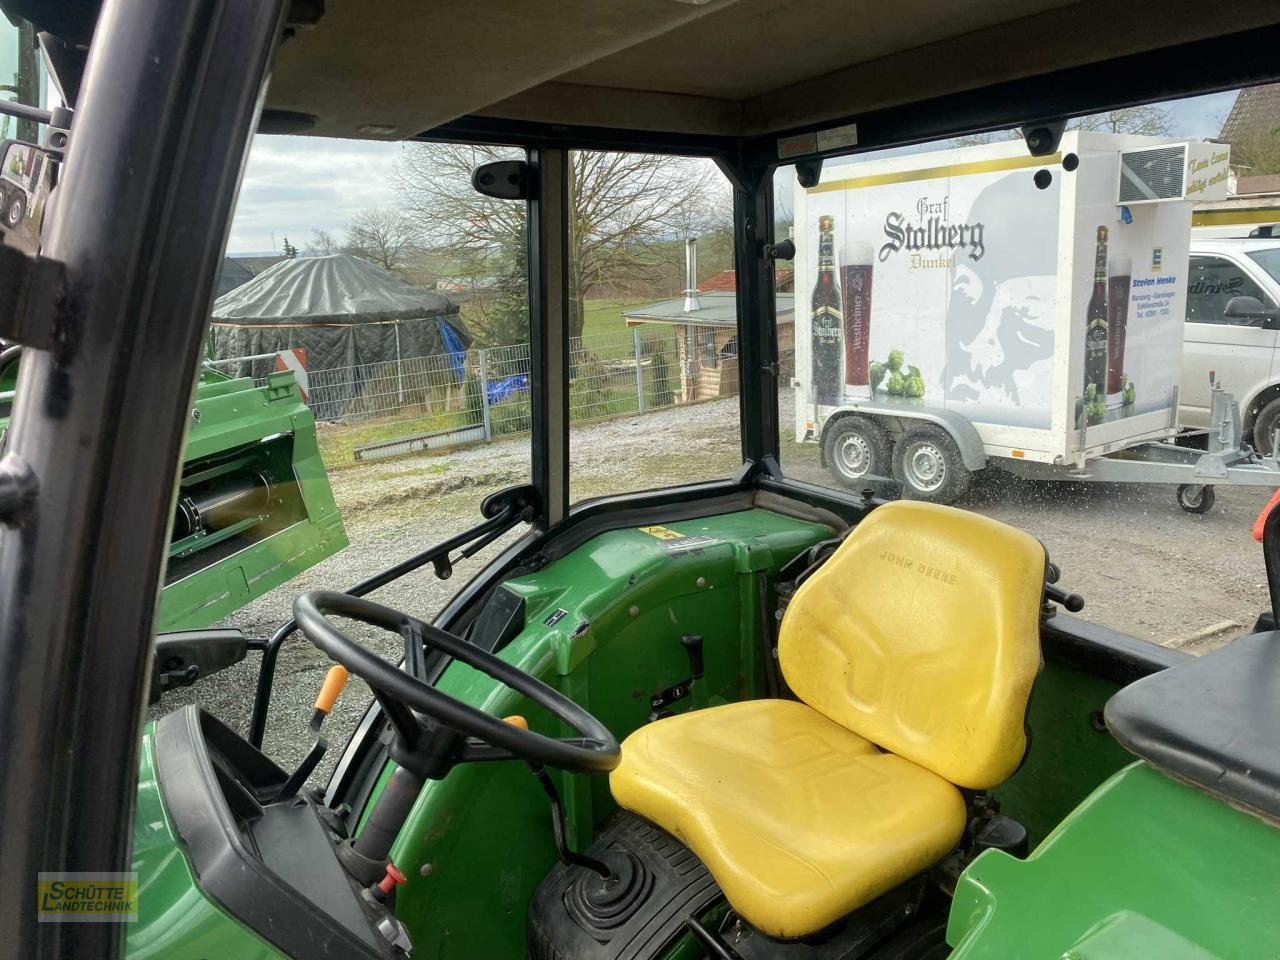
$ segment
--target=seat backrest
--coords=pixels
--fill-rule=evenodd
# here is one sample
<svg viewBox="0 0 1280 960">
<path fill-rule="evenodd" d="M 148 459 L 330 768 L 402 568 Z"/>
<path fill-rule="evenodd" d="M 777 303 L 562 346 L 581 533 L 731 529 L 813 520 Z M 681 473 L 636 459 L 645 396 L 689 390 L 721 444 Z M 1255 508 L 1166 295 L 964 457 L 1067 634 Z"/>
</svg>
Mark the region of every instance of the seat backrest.
<svg viewBox="0 0 1280 960">
<path fill-rule="evenodd" d="M 1032 682 L 1040 666 L 1039 625 L 1046 561 L 1043 545 L 1026 533 L 981 515 L 936 505 L 903 501 L 882 505 L 860 522 L 836 552 L 798 589 L 784 617 L 779 636 L 779 658 L 787 684 L 805 703 L 862 737 L 963 787 L 985 789 L 1001 783 L 1016 770 L 1026 750 L 1024 723 Z"/>
</svg>

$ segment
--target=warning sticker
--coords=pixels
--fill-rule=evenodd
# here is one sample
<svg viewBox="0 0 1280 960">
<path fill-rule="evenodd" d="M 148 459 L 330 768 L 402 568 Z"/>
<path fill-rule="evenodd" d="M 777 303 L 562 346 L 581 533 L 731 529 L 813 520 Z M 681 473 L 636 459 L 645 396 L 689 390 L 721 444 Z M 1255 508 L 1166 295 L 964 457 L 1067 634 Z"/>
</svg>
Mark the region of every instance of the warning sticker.
<svg viewBox="0 0 1280 960">
<path fill-rule="evenodd" d="M 675 540 L 669 540 L 663 544 L 668 553 L 675 557 L 681 556 L 689 553 L 699 553 L 705 548 L 721 542 L 717 537 L 706 535 L 697 535 L 693 536 L 683 536 Z"/>
<path fill-rule="evenodd" d="M 674 540 L 683 538 L 684 534 L 679 533 L 663 526 L 657 525 L 638 528 L 641 532 L 662 540 Z"/>
</svg>

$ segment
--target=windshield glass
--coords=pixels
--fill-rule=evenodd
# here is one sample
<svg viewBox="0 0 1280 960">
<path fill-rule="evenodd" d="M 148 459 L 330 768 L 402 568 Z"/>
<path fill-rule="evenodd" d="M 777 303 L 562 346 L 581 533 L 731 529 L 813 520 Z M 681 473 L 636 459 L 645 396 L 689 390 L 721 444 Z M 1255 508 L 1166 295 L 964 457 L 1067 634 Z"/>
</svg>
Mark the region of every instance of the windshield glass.
<svg viewBox="0 0 1280 960">
<path fill-rule="evenodd" d="M 1262 250 L 1249 251 L 1248 256 L 1265 270 L 1272 279 L 1280 283 L 1280 244 L 1279 246 Z"/>
</svg>

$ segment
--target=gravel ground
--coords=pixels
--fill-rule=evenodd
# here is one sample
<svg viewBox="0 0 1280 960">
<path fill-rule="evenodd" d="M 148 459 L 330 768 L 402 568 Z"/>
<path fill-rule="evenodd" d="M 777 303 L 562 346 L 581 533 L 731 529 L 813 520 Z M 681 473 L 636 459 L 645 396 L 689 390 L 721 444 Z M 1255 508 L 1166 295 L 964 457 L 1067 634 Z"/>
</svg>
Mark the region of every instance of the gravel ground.
<svg viewBox="0 0 1280 960">
<path fill-rule="evenodd" d="M 1063 571 L 1063 585 L 1086 596 L 1085 617 L 1148 639 L 1200 653 L 1240 633 L 1268 603 L 1261 549 L 1249 538 L 1252 521 L 1268 498 L 1270 490 L 1219 487 L 1217 504 L 1207 516 L 1189 516 L 1175 505 L 1172 487 L 1025 481 L 994 471 L 978 477 L 962 505 L 1026 529 L 1041 539 Z M 330 476 L 351 543 L 346 549 L 243 608 L 226 621 L 253 636 L 267 636 L 289 616 L 293 596 L 312 588 L 342 589 L 479 521 L 478 504 L 486 494 L 529 478 L 529 440 L 525 437 L 433 455 L 421 455 L 334 471 Z M 739 462 L 737 400 L 731 399 L 574 428 L 571 446 L 571 493 L 573 500 L 726 476 Z M 280 657 L 266 741 L 267 752 L 287 767 L 299 761 L 310 744 L 305 731 L 313 700 L 330 662 L 297 635 L 287 642 Z M 259 657 L 252 653 L 243 664 L 166 697 L 160 712 L 197 701 L 240 730 L 247 730 Z M 450 582 L 437 581 L 428 568 L 380 590 L 374 598 L 428 619 L 518 531 L 476 557 L 458 563 Z M 784 471 L 799 478 L 830 485 L 830 476 L 819 466 L 816 445 L 798 446 L 786 439 L 793 415 L 788 401 L 782 409 Z M 368 703 L 368 691 L 354 677 L 325 727 L 330 743 L 343 744 Z M 392 658 L 399 656 L 400 638 L 370 631 L 362 635 L 374 650 Z M 312 779 L 325 778 L 335 756 Z"/>
</svg>

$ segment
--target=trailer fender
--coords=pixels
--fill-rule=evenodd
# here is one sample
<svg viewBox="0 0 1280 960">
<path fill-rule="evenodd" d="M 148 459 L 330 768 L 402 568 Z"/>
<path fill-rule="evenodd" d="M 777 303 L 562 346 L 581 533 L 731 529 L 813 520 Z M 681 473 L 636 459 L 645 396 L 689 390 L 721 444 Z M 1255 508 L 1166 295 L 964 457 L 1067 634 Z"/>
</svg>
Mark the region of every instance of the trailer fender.
<svg viewBox="0 0 1280 960">
<path fill-rule="evenodd" d="M 820 450 L 824 450 L 823 442 L 828 428 L 842 418 L 857 414 L 872 417 L 880 421 L 896 436 L 910 428 L 910 421 L 921 421 L 934 424 L 946 430 L 956 444 L 966 468 L 972 472 L 985 468 L 988 460 L 982 440 L 973 424 L 966 418 L 954 411 L 928 407 L 906 407 L 868 402 L 839 408 L 828 417 L 824 423 L 818 440 Z M 821 455 L 825 467 L 825 455 Z"/>
</svg>

